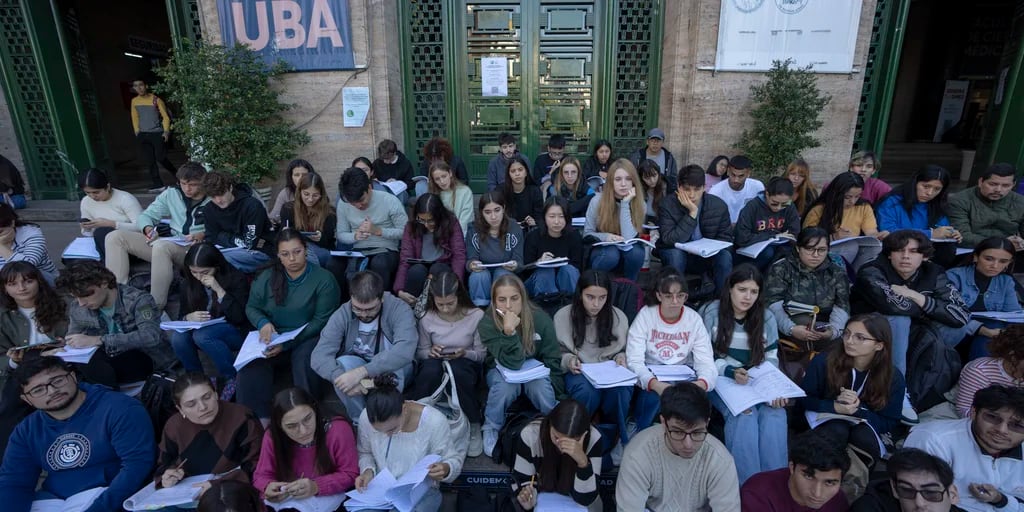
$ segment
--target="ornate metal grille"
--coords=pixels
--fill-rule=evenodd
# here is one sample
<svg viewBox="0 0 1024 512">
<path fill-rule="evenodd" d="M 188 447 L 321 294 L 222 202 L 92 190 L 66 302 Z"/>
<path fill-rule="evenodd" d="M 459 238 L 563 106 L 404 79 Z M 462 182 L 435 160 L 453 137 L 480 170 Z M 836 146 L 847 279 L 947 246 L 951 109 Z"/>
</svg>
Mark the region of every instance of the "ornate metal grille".
<svg viewBox="0 0 1024 512">
<path fill-rule="evenodd" d="M 407 132 L 412 134 L 411 140 L 406 139 L 406 155 L 417 161 L 418 151 L 434 136 L 449 137 L 445 98 L 447 79 L 444 72 L 445 39 L 444 34 L 444 0 L 410 0 L 407 5 L 408 14 L 405 18 L 406 32 L 409 38 L 406 42 L 409 52 L 407 82 L 408 93 L 404 108 L 412 111 L 405 119 L 413 124 Z"/>
<path fill-rule="evenodd" d="M 623 156 L 645 144 L 647 127 L 657 116 L 657 93 L 660 89 L 660 84 L 652 82 L 651 78 L 660 76 L 660 59 L 654 59 L 654 52 L 661 52 L 661 41 L 654 40 L 659 33 L 655 28 L 661 24 L 659 0 L 619 0 L 617 12 L 618 27 L 615 44 L 615 75 L 613 87 L 614 116 L 612 122 L 611 141 L 617 155 Z M 654 100 L 653 109 L 649 108 Z"/>
</svg>

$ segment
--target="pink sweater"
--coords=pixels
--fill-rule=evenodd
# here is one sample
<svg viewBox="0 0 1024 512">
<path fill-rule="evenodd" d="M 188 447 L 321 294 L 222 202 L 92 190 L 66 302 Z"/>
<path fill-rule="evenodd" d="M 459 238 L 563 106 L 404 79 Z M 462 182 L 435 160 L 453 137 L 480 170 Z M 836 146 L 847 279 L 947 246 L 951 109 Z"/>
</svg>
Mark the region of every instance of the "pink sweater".
<svg viewBox="0 0 1024 512">
<path fill-rule="evenodd" d="M 319 489 L 318 495 L 337 495 L 353 489 L 355 480 L 358 475 L 358 455 L 353 431 L 348 422 L 340 419 L 332 420 L 326 433 L 326 446 L 336 466 L 335 472 L 324 475 L 315 475 L 315 447 L 297 447 L 293 453 L 291 464 L 296 475 L 312 476 Z M 261 492 L 261 497 L 265 497 L 264 492 L 269 483 L 277 481 L 276 472 L 277 463 L 270 431 L 269 428 L 263 438 L 260 456 L 253 477 L 253 485 Z"/>
</svg>

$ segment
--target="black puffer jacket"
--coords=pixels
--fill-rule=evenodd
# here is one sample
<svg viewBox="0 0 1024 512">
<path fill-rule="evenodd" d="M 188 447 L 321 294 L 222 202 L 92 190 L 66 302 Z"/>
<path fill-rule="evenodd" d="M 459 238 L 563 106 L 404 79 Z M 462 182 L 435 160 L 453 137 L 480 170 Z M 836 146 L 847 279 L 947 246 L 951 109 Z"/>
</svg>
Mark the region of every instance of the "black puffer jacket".
<svg viewBox="0 0 1024 512">
<path fill-rule="evenodd" d="M 674 195 L 665 197 L 661 202 L 659 208 L 659 230 L 660 236 L 656 245 L 660 248 L 671 248 L 676 243 L 685 243 L 690 241 L 699 222 L 701 237 L 712 239 L 733 242 L 733 235 L 728 208 L 724 201 L 715 196 L 705 193 L 702 197 L 699 207 L 697 220 L 690 216 L 689 212 Z"/>
<path fill-rule="evenodd" d="M 882 256 L 863 266 L 858 272 L 851 297 L 852 314 L 857 314 L 877 311 L 884 315 L 908 316 L 917 321 L 933 320 L 952 327 L 962 327 L 969 320 L 969 308 L 964 302 L 959 291 L 950 284 L 942 267 L 929 261 L 924 261 L 919 269 L 908 279 L 903 279 L 892 266 L 888 258 Z M 892 285 L 904 285 L 924 295 L 926 299 L 923 307 L 893 291 Z"/>
</svg>

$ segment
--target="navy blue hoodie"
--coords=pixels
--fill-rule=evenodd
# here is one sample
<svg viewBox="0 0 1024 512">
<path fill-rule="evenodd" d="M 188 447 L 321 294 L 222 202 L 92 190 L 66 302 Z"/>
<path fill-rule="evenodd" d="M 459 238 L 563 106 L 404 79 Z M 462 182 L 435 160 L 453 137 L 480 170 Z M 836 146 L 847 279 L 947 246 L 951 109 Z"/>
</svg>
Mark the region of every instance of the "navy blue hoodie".
<svg viewBox="0 0 1024 512">
<path fill-rule="evenodd" d="M 67 420 L 56 420 L 43 411 L 35 411 L 18 425 L 11 437 L 0 470 L 0 502 L 5 512 L 28 512 L 35 496 L 36 485 L 42 470 L 48 473 L 40 491 L 60 499 L 65 499 L 82 491 L 99 487 L 108 487 L 85 512 L 101 512 L 121 510 L 122 502 L 145 485 L 154 465 L 156 448 L 149 416 L 139 401 L 105 387 L 83 383 L 78 386 L 87 396 L 78 410 Z"/>
</svg>

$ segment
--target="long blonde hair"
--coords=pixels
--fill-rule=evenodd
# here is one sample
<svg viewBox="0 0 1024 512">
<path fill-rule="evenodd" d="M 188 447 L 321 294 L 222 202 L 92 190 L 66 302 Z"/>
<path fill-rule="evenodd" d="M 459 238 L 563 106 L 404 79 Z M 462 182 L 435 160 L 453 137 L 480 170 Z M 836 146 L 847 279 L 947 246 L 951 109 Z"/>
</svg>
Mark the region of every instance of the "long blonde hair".
<svg viewBox="0 0 1024 512">
<path fill-rule="evenodd" d="M 817 192 L 816 188 L 811 181 L 809 164 L 803 159 L 799 158 L 788 164 L 785 175 L 787 179 L 789 174 L 794 171 L 798 172 L 803 178 L 802 184 L 795 188 L 793 201 L 799 214 L 806 215 L 806 209 L 816 196 Z"/>
<path fill-rule="evenodd" d="M 441 197 L 442 190 L 435 184 L 432 173 L 436 170 L 441 170 L 449 173 L 450 177 L 451 205 L 446 205 L 449 210 L 454 211 L 456 204 L 456 197 L 460 188 L 465 186 L 458 178 L 451 168 L 449 164 L 442 161 L 431 164 L 428 171 L 427 178 L 428 192 Z"/>
<path fill-rule="evenodd" d="M 523 282 L 514 274 L 504 274 L 493 282 L 491 290 L 491 299 L 490 314 L 496 326 L 503 326 L 503 318 L 498 314 L 494 304 L 497 288 L 506 286 L 515 288 L 520 295 L 523 304 L 520 316 L 520 323 L 517 329 L 521 335 L 524 354 L 531 356 L 535 353 L 534 337 L 535 329 L 533 314 L 533 305 L 528 296 Z"/>
<path fill-rule="evenodd" d="M 294 209 L 294 224 L 293 228 L 299 231 L 321 231 L 325 221 L 333 211 L 333 207 L 330 203 L 322 177 L 313 173 L 308 173 L 301 178 L 295 192 Z M 301 197 L 301 192 L 308 188 L 315 188 L 320 194 L 320 199 L 311 207 L 307 207 Z"/>
<path fill-rule="evenodd" d="M 626 170 L 636 190 L 636 196 L 640 200 L 633 200 L 630 204 L 630 215 L 635 228 L 639 232 L 643 224 L 646 211 L 644 186 L 638 175 L 636 168 L 628 159 L 618 159 L 609 166 L 607 183 L 600 195 L 597 223 L 596 227 L 598 232 L 621 235 L 622 231 L 619 220 L 619 209 L 615 202 L 614 185 L 614 177 L 619 169 Z"/>
</svg>

